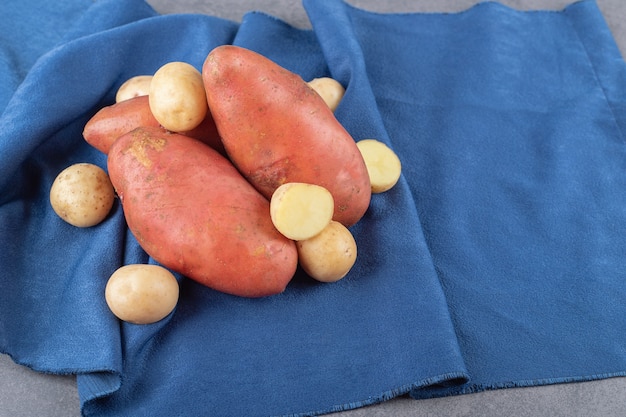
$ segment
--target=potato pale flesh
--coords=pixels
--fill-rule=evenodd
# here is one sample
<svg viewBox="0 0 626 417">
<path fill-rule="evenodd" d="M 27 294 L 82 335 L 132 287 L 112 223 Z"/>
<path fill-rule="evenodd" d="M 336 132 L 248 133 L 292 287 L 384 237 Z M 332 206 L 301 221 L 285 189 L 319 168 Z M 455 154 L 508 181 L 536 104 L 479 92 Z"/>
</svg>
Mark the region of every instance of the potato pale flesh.
<svg viewBox="0 0 626 417">
<path fill-rule="evenodd" d="M 322 231 L 331 221 L 334 211 L 334 200 L 331 194 L 326 188 L 314 184 L 291 182 L 279 186 L 273 194 L 270 201 L 270 215 L 275 228 L 288 238 L 296 241 L 310 238 Z"/>
<path fill-rule="evenodd" d="M 361 153 L 365 162 L 370 180 L 372 193 L 381 193 L 387 191 L 395 186 L 401 174 L 401 163 L 396 153 L 384 143 L 374 139 L 364 139 L 357 142 L 357 146 Z"/>
<path fill-rule="evenodd" d="M 345 93 L 344 87 L 336 80 L 329 77 L 321 77 L 319 78 L 315 78 L 308 82 L 308 85 L 316 91 L 322 98 L 333 112 L 335 111 L 342 99 Z"/>
</svg>

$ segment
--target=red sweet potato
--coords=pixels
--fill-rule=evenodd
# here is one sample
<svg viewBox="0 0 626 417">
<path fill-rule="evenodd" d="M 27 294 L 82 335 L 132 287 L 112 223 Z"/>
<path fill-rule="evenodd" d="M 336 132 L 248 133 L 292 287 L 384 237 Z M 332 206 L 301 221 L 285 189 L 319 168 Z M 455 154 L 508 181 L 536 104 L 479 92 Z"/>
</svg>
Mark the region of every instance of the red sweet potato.
<svg viewBox="0 0 626 417">
<path fill-rule="evenodd" d="M 108 154 L 110 146 L 119 137 L 140 126 L 153 127 L 159 127 L 160 125 L 150 111 L 147 96 L 139 96 L 104 107 L 97 112 L 86 124 L 83 131 L 83 136 L 87 143 L 104 153 Z"/>
<path fill-rule="evenodd" d="M 269 202 L 245 180 L 230 161 L 208 146 L 194 139 L 155 127 L 142 127 L 122 136 L 111 146 L 108 156 L 108 173 L 122 204 L 129 229 L 147 253 L 164 266 L 218 291 L 245 297 L 260 297 L 282 292 L 294 274 L 297 266 L 297 250 L 294 242 L 281 235 L 273 226 L 269 212 Z"/>
<path fill-rule="evenodd" d="M 335 201 L 334 219 L 349 227 L 357 222 L 367 210 L 371 196 L 371 188 L 366 166 L 353 138 L 338 121 L 326 103 L 300 76 L 280 66 L 266 57 L 247 49 L 230 45 L 217 47 L 209 53 L 203 65 L 202 71 L 209 107 L 225 148 L 227 154 L 243 175 L 268 199 L 279 186 L 287 182 L 303 182 L 323 186 L 331 192 Z"/>
<path fill-rule="evenodd" d="M 107 154 L 112 143 L 119 137 L 138 127 L 160 127 L 159 123 L 153 115 L 150 109 L 148 96 L 143 95 L 131 98 L 102 108 L 86 123 L 83 132 L 83 136 L 86 141 L 100 151 Z M 225 155 L 223 146 L 215 125 L 211 116 L 207 115 L 203 122 L 193 130 L 178 133 L 200 140 Z"/>
</svg>

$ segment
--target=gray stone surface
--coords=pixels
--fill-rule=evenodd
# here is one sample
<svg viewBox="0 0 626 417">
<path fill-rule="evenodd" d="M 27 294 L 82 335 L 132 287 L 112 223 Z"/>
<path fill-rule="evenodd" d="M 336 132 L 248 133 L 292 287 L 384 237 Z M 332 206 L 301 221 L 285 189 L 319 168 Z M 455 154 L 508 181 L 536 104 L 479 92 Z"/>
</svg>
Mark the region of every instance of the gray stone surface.
<svg viewBox="0 0 626 417">
<path fill-rule="evenodd" d="M 331 414 L 335 417 L 406 417 L 411 416 L 434 417 L 500 417 L 504 416 L 583 417 L 626 417 L 626 378 L 613 378 L 606 380 L 525 388 L 506 389 L 452 397 L 418 401 L 402 397 L 379 404 L 354 410 Z M 0 417 L 69 417 L 80 416 L 79 402 L 74 376 L 43 375 L 16 364 L 7 355 L 0 355 Z M 310 27 L 308 20 L 299 0 L 147 0 L 160 13 L 176 13 L 199 12 L 239 21 L 244 13 L 251 10 L 260 10 L 278 17 L 298 27 Z M 352 5 L 377 12 L 428 12 L 459 11 L 478 3 L 474 0 L 348 0 Z M 623 54 L 626 49 L 626 3 L 622 0 L 596 0 Z M 502 3 L 518 9 L 559 9 L 573 2 L 568 0 L 501 0 Z"/>
</svg>

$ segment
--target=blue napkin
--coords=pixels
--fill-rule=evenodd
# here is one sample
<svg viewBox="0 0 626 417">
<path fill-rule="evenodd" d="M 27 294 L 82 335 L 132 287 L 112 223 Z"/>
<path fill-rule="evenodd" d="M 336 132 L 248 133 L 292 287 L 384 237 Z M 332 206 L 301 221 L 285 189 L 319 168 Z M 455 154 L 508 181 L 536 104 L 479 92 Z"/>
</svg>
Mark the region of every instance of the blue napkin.
<svg viewBox="0 0 626 417">
<path fill-rule="evenodd" d="M 7 68 L 0 77 L 22 81 L 1 114 L 0 149 L 0 350 L 37 371 L 76 374 L 83 415 L 101 416 L 209 415 L 218 416 L 312 415 L 363 406 L 408 393 L 417 398 L 464 393 L 493 388 L 575 381 L 626 375 L 626 318 L 623 307 L 626 297 L 626 207 L 623 134 L 626 68 L 594 1 L 581 1 L 560 12 L 520 12 L 489 2 L 455 14 L 372 14 L 337 0 L 304 0 L 314 30 L 298 30 L 271 16 L 251 11 L 240 24 L 200 14 L 158 16 L 140 0 L 101 0 L 93 4 L 59 39 L 25 54 L 25 78 Z M 299 270 L 283 295 L 251 300 L 219 293 L 178 275 L 182 294 L 175 312 L 159 323 L 141 326 L 118 322 L 105 305 L 103 294 L 107 278 L 122 263 L 152 262 L 126 228 L 119 203 L 104 224 L 80 230 L 61 221 L 48 205 L 48 190 L 58 171 L 75 162 L 91 162 L 106 167 L 106 158 L 81 140 L 84 123 L 102 106 L 112 102 L 117 87 L 132 75 L 151 73 L 167 61 L 183 60 L 199 68 L 211 48 L 228 42 L 256 50 L 307 79 L 330 74 L 348 88 L 336 115 L 356 139 L 374 137 L 389 143 L 403 161 L 403 175 L 396 188 L 374 197 L 366 217 L 352 228 L 360 250 L 356 266 L 347 277 L 334 284 L 316 283 Z"/>
<path fill-rule="evenodd" d="M 626 150 L 624 145 L 626 66 L 595 3 L 586 1 L 573 4 L 561 12 L 518 12 L 496 3 L 482 3 L 462 13 L 380 16 L 335 4 L 308 8 L 331 68 L 339 68 L 341 78 L 365 68 L 379 113 L 394 148 L 403 159 L 405 177 L 409 185 L 428 248 L 446 296 L 469 377 L 468 384 L 411 390 L 415 398 L 471 392 L 487 389 L 586 380 L 625 374 L 626 238 L 622 232 L 626 221 L 624 193 Z M 343 107 L 338 117 L 349 117 L 350 109 Z"/>
</svg>

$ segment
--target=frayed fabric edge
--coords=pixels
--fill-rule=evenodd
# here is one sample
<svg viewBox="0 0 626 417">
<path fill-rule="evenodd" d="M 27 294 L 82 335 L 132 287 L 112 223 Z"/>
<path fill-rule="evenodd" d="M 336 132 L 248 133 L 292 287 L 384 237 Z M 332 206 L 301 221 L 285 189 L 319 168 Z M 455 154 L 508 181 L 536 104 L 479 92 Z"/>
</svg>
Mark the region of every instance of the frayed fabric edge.
<svg viewBox="0 0 626 417">
<path fill-rule="evenodd" d="M 403 385 L 403 386 L 383 392 L 379 395 L 375 396 L 371 396 L 366 399 L 335 405 L 328 408 L 315 411 L 276 415 L 271 417 L 310 417 L 351 410 L 382 403 L 403 395 L 409 394 L 414 390 L 422 389 L 432 386 L 453 386 L 466 384 L 469 380 L 469 376 L 462 372 L 452 372 L 425 379 L 412 384 Z"/>
<path fill-rule="evenodd" d="M 621 372 L 596 374 L 592 375 L 534 379 L 515 381 L 508 381 L 489 384 L 483 384 L 469 383 L 446 389 L 433 389 L 429 387 L 417 388 L 410 391 L 409 396 L 415 400 L 448 397 L 460 395 L 515 388 L 527 388 L 561 384 L 589 382 L 621 377 L 626 377 L 626 371 L 619 371 Z"/>
<path fill-rule="evenodd" d="M 578 376 L 511 381 L 489 384 L 475 384 L 469 383 L 469 376 L 463 373 L 452 373 L 430 378 L 381 393 L 380 395 L 357 401 L 332 406 L 328 408 L 315 411 L 271 416 L 275 417 L 311 417 L 357 409 L 382 403 L 407 394 L 414 400 L 429 399 L 447 397 L 504 389 L 537 387 L 541 386 L 595 381 L 621 377 L 626 377 L 626 371 L 613 373 L 607 373 L 585 376 Z"/>
</svg>

